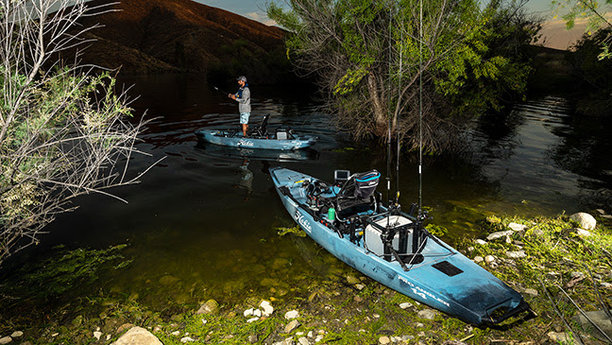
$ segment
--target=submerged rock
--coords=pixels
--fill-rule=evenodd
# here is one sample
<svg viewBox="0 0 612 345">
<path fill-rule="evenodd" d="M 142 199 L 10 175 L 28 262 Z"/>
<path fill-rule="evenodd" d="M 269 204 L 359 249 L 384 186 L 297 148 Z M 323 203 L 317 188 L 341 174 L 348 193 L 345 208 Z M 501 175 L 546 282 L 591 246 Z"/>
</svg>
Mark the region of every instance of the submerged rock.
<svg viewBox="0 0 612 345">
<path fill-rule="evenodd" d="M 573 338 L 569 335 L 567 333 L 561 332 L 556 332 L 552 331 L 547 333 L 547 335 L 552 342 L 559 343 L 573 343 Z"/>
<path fill-rule="evenodd" d="M 402 302 L 404 303 L 400 303 L 399 306 L 401 309 L 405 309 L 409 308 L 413 306 L 412 303 L 408 302 Z"/>
<path fill-rule="evenodd" d="M 590 311 L 586 312 L 587 315 L 608 337 L 612 338 L 612 321 L 608 319 L 607 314 L 602 310 L 597 311 Z M 577 319 L 584 329 L 589 330 L 593 333 L 592 334 L 601 339 L 605 338 L 583 315 L 579 315 Z"/>
<path fill-rule="evenodd" d="M 509 224 L 508 223 L 508 227 L 514 231 L 522 231 L 526 229 L 527 227 L 526 225 L 515 223 L 513 222 Z"/>
<path fill-rule="evenodd" d="M 296 310 L 292 310 L 287 312 L 286 312 L 284 316 L 285 319 L 289 320 L 297 318 L 299 316 L 299 312 Z"/>
<path fill-rule="evenodd" d="M 587 213 L 581 212 L 570 215 L 570 219 L 579 223 L 581 228 L 588 230 L 592 230 L 596 227 L 596 222 L 595 218 L 591 215 Z"/>
<path fill-rule="evenodd" d="M 24 333 L 21 331 L 16 331 L 14 332 L 10 335 L 13 339 L 22 337 Z"/>
<path fill-rule="evenodd" d="M 518 250 L 520 251 L 510 251 L 506 252 L 506 255 L 510 258 L 515 258 L 513 259 L 519 258 L 523 258 L 527 256 L 525 252 L 522 250 Z"/>
<path fill-rule="evenodd" d="M 479 263 L 485 260 L 484 259 L 482 256 L 477 256 L 476 257 L 475 256 L 473 260 L 475 263 Z"/>
<path fill-rule="evenodd" d="M 12 338 L 10 336 L 6 336 L 1 338 L 0 339 L 0 344 L 8 344 L 12 342 Z"/>
<path fill-rule="evenodd" d="M 438 312 L 432 309 L 425 309 L 418 312 L 418 317 L 425 319 L 432 320 L 434 319 Z"/>
<path fill-rule="evenodd" d="M 492 233 L 487 236 L 487 240 L 492 241 L 492 240 L 496 240 L 502 238 L 504 238 L 513 234 L 515 232 L 512 230 L 508 230 L 506 231 L 500 231 Z"/>
<path fill-rule="evenodd" d="M 487 255 L 486 257 L 485 255 L 484 261 L 488 264 L 490 264 L 494 262 L 495 261 L 495 257 L 491 255 Z"/>
<path fill-rule="evenodd" d="M 290 333 L 302 325 L 300 323 L 298 320 L 294 319 L 286 325 L 284 329 L 284 333 Z"/>
<path fill-rule="evenodd" d="M 156 337 L 144 328 L 138 327 L 133 327 L 115 342 L 110 345 L 163 345 L 161 341 Z"/>
<path fill-rule="evenodd" d="M 219 309 L 219 305 L 217 301 L 213 299 L 210 299 L 204 303 L 198 310 L 195 314 L 206 314 L 213 315 L 218 313 Z"/>
<path fill-rule="evenodd" d="M 389 337 L 387 336 L 382 336 L 378 339 L 378 343 L 382 345 L 385 345 L 390 343 L 391 341 Z"/>
</svg>

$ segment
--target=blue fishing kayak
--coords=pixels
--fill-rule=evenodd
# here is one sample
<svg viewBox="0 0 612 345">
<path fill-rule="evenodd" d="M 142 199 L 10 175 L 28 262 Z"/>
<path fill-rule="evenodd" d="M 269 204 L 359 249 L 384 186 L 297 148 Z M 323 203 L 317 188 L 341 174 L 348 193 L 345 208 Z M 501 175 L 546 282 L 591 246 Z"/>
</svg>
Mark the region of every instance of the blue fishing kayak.
<svg viewBox="0 0 612 345">
<path fill-rule="evenodd" d="M 420 219 L 402 212 L 396 207 L 383 207 L 374 193 L 380 174 L 374 171 L 367 174 L 336 177 L 336 184 L 330 185 L 311 176 L 284 168 L 270 168 L 270 174 L 283 204 L 296 223 L 314 240 L 332 254 L 350 266 L 377 281 L 415 300 L 472 324 L 480 326 L 494 325 L 525 312 L 532 312 L 521 295 L 490 273 L 422 228 Z"/>
<path fill-rule="evenodd" d="M 215 130 L 203 129 L 195 132 L 201 141 L 218 145 L 242 148 L 257 149 L 280 150 L 284 151 L 305 149 L 315 144 L 317 138 L 309 136 L 296 136 L 286 132 L 282 137 L 275 133 L 268 135 L 255 135 L 243 137 L 241 132 L 233 132 L 225 130 Z"/>
</svg>

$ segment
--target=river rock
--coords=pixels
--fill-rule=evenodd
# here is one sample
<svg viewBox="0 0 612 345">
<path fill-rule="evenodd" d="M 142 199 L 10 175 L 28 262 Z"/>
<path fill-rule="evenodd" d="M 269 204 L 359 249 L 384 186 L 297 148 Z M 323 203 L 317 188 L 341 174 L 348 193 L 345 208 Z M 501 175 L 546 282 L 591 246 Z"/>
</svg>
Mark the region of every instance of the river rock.
<svg viewBox="0 0 612 345">
<path fill-rule="evenodd" d="M 492 241 L 492 240 L 496 240 L 502 238 L 504 238 L 513 234 L 513 230 L 509 230 L 505 231 L 500 231 L 492 233 L 487 236 L 487 240 Z"/>
<path fill-rule="evenodd" d="M 144 328 L 138 327 L 132 327 L 131 329 L 119 338 L 116 342 L 112 343 L 112 345 L 163 345 L 161 341 L 156 337 Z"/>
<path fill-rule="evenodd" d="M 187 336 L 188 337 L 184 337 L 180 339 L 181 343 L 184 343 L 193 342 L 196 340 L 192 338 Z"/>
<path fill-rule="evenodd" d="M 21 331 L 16 331 L 11 334 L 11 338 L 13 338 L 13 339 L 22 337 L 24 333 Z"/>
<path fill-rule="evenodd" d="M 308 338 L 304 337 L 300 337 L 298 340 L 298 344 L 303 345 L 310 345 L 310 340 L 309 342 Z"/>
<path fill-rule="evenodd" d="M 490 264 L 494 262 L 495 261 L 495 257 L 491 255 L 487 255 L 486 257 L 485 255 L 484 261 L 488 264 Z"/>
<path fill-rule="evenodd" d="M 538 296 L 538 291 L 536 289 L 528 288 L 529 289 L 525 289 L 524 292 L 526 294 L 534 296 Z"/>
<path fill-rule="evenodd" d="M 299 316 L 299 312 L 296 310 L 292 310 L 285 313 L 284 318 L 288 320 L 295 319 Z"/>
<path fill-rule="evenodd" d="M 481 239 L 476 239 L 475 242 L 476 243 L 480 245 L 486 245 L 489 243 Z"/>
<path fill-rule="evenodd" d="M 351 275 L 347 275 L 346 278 L 347 283 L 351 285 L 354 285 L 360 282 L 355 276 Z"/>
<path fill-rule="evenodd" d="M 573 343 L 572 341 L 572 337 L 567 334 L 568 333 L 560 332 L 556 332 L 552 331 L 547 333 L 547 335 L 552 342 L 557 343 Z"/>
<path fill-rule="evenodd" d="M 102 332 L 98 331 L 94 331 L 93 333 L 93 337 L 97 340 L 99 341 L 101 336 L 102 336 Z"/>
<path fill-rule="evenodd" d="M 510 251 L 506 252 L 507 257 L 515 259 L 519 258 L 523 258 L 527 256 L 525 252 L 522 250 L 518 250 L 520 251 Z"/>
<path fill-rule="evenodd" d="M 525 225 L 513 222 L 512 222 L 508 224 L 508 227 L 514 231 L 522 231 L 526 229 L 528 227 Z"/>
<path fill-rule="evenodd" d="M 254 308 L 250 308 L 246 310 L 243 313 L 244 317 L 246 317 L 253 316 L 254 312 Z"/>
<path fill-rule="evenodd" d="M 605 210 L 601 209 L 596 209 L 595 211 L 601 215 L 607 214 L 605 212 Z"/>
<path fill-rule="evenodd" d="M 479 263 L 485 260 L 484 259 L 482 256 L 477 256 L 476 257 L 475 256 L 473 260 L 475 263 Z"/>
<path fill-rule="evenodd" d="M 1 338 L 0 339 L 0 344 L 7 344 L 12 342 L 12 338 L 10 336 L 6 336 Z"/>
<path fill-rule="evenodd" d="M 284 331 L 286 333 L 290 333 L 296 329 L 301 325 L 299 321 L 295 319 L 294 319 L 285 326 Z"/>
<path fill-rule="evenodd" d="M 590 311 L 586 312 L 587 316 L 610 338 L 612 338 L 612 321 L 608 319 L 607 314 L 602 310 L 597 311 Z M 605 338 L 584 316 L 580 314 L 577 319 L 580 323 L 584 329 L 591 330 L 592 334 L 603 340 Z"/>
<path fill-rule="evenodd" d="M 412 303 L 408 302 L 402 302 L 404 303 L 400 303 L 399 306 L 401 309 L 405 309 L 409 308 L 413 306 Z"/>
<path fill-rule="evenodd" d="M 159 279 L 159 283 L 164 286 L 170 286 L 178 282 L 179 280 L 178 278 L 171 275 L 168 275 L 164 276 Z"/>
<path fill-rule="evenodd" d="M 365 287 L 365 285 L 360 283 L 356 284 L 353 286 L 358 290 L 360 291 L 364 289 Z"/>
<path fill-rule="evenodd" d="M 214 315 L 218 313 L 219 311 L 219 305 L 217 301 L 213 299 L 210 299 L 204 303 L 198 310 L 195 314 L 205 314 Z"/>
<path fill-rule="evenodd" d="M 418 317 L 425 319 L 432 320 L 434 319 L 437 314 L 437 313 L 435 310 L 431 309 L 425 309 L 418 312 Z"/>
<path fill-rule="evenodd" d="M 251 323 L 259 320 L 259 317 L 254 317 L 252 318 L 251 318 L 246 321 L 247 323 Z"/>
<path fill-rule="evenodd" d="M 575 221 L 580 224 L 580 227 L 587 230 L 592 230 L 596 227 L 596 222 L 595 218 L 591 215 L 587 213 L 581 212 L 574 214 L 570 216 L 570 219 Z"/>
<path fill-rule="evenodd" d="M 259 307 L 263 310 L 263 316 L 269 316 L 273 314 L 274 309 L 269 301 L 265 300 L 264 300 L 260 303 Z"/>
<path fill-rule="evenodd" d="M 378 343 L 382 345 L 385 345 L 390 343 L 391 341 L 389 337 L 387 336 L 382 336 L 378 339 Z"/>
</svg>

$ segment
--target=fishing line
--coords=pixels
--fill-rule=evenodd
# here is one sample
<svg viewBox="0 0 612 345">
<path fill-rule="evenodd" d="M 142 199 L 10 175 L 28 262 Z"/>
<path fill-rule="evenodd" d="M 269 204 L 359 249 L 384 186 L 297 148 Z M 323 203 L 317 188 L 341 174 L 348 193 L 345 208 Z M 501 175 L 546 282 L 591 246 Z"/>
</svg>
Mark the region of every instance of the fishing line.
<svg viewBox="0 0 612 345">
<path fill-rule="evenodd" d="M 422 0 L 419 0 L 419 166 L 418 170 L 419 178 L 419 185 L 418 200 L 419 206 L 418 213 L 420 217 L 422 210 L 422 168 L 423 153 L 423 149 L 422 118 L 422 94 L 423 90 L 422 79 L 422 52 L 423 30 L 423 5 Z"/>
<path fill-rule="evenodd" d="M 388 140 L 387 155 L 387 168 L 386 175 L 387 187 L 386 200 L 390 203 L 391 175 L 391 118 L 392 116 L 391 111 L 392 89 L 391 83 L 392 79 L 392 63 L 391 59 L 392 55 L 392 37 L 391 33 L 392 27 L 392 17 L 393 19 L 392 10 L 392 2 L 390 2 L 389 9 L 389 25 L 388 32 L 389 30 L 388 50 L 389 80 L 388 103 L 388 135 L 387 142 Z"/>
<path fill-rule="evenodd" d="M 399 109 L 401 109 L 398 103 L 397 112 L 394 117 L 395 119 L 395 130 L 397 138 L 396 139 L 396 198 L 395 202 L 399 206 L 400 188 L 399 190 L 400 176 L 400 142 L 399 119 L 400 113 Z M 403 63 L 403 51 L 402 47 L 403 41 L 403 20 L 401 9 L 401 5 L 398 9 L 399 16 L 401 21 L 399 26 L 400 30 L 399 61 L 398 91 L 398 97 L 400 94 L 401 86 L 402 82 L 403 70 L 402 71 Z M 397 102 L 400 103 L 401 99 L 399 96 Z"/>
</svg>

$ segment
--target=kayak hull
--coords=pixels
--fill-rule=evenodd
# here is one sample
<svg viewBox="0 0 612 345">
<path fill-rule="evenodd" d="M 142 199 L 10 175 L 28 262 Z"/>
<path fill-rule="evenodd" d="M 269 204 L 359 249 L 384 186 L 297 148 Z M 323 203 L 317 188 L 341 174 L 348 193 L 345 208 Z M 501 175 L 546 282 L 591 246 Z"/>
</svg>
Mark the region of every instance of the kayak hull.
<svg viewBox="0 0 612 345">
<path fill-rule="evenodd" d="M 297 137 L 293 139 L 282 140 L 253 137 L 242 137 L 242 135 L 223 130 L 200 130 L 195 132 L 200 141 L 217 145 L 241 148 L 276 150 L 287 151 L 304 149 L 310 147 L 316 143 L 316 137 Z"/>
<path fill-rule="evenodd" d="M 368 251 L 364 246 L 356 244 L 326 226 L 326 219 L 322 219 L 306 205 L 305 194 L 299 183 L 304 180 L 315 181 L 313 177 L 283 168 L 270 168 L 271 177 L 283 204 L 296 223 L 315 241 L 339 259 L 365 275 L 415 300 L 474 325 L 485 325 L 498 323 L 529 308 L 521 295 L 484 269 L 437 238 L 427 241 L 421 252 L 424 260 L 417 264 L 411 265 L 407 271 L 396 261 L 388 261 Z M 443 267 L 453 266 L 461 271 L 459 274 L 435 267 Z"/>
</svg>

